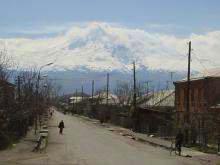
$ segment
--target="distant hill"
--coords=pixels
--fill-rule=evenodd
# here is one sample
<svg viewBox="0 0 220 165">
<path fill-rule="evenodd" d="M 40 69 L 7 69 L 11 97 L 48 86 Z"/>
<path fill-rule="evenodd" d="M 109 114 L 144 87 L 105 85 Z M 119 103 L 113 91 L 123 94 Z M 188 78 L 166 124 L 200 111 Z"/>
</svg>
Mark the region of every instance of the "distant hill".
<svg viewBox="0 0 220 165">
<path fill-rule="evenodd" d="M 87 72 L 74 70 L 73 71 L 67 70 L 69 71 L 57 71 L 55 72 L 51 71 L 47 72 L 51 81 L 62 86 L 61 94 L 64 93 L 66 94 L 71 93 L 71 94 L 76 92 L 76 88 L 78 92 L 81 92 L 81 88 L 83 85 L 84 91 L 84 92 L 90 95 L 91 95 L 92 87 L 92 80 L 96 81 L 95 82 L 95 91 L 106 88 L 106 72 L 102 72 L 88 71 Z M 151 70 L 143 69 L 141 70 L 137 70 L 136 75 L 137 73 L 137 86 L 138 86 L 140 82 L 142 84 L 147 81 L 150 81 L 150 86 L 149 84 L 150 89 L 156 89 L 154 90 L 165 89 L 167 86 L 167 81 L 169 81 L 169 88 L 172 88 L 171 77 L 170 72 L 162 70 Z M 129 73 L 125 72 L 113 71 L 115 72 L 110 72 L 110 89 L 113 93 L 117 85 L 117 83 L 128 83 L 131 85 L 133 84 L 132 75 L 132 71 Z M 184 72 L 176 72 L 173 77 L 173 81 L 179 80 L 183 79 L 186 75 Z"/>
</svg>

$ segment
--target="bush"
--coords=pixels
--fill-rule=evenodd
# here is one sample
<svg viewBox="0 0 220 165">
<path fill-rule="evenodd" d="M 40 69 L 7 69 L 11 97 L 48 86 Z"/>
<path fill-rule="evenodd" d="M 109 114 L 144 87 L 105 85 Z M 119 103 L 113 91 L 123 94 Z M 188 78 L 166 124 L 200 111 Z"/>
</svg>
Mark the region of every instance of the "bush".
<svg viewBox="0 0 220 165">
<path fill-rule="evenodd" d="M 0 150 L 6 149 L 11 143 L 11 141 L 9 137 L 3 132 L 0 132 Z"/>
</svg>

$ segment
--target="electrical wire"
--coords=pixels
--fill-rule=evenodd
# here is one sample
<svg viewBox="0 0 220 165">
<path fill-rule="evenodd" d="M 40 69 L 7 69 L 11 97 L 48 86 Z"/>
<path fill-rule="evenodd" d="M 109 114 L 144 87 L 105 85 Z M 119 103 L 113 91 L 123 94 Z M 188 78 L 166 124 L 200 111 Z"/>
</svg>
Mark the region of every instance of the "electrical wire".
<svg viewBox="0 0 220 165">
<path fill-rule="evenodd" d="M 199 63 L 205 71 L 206 72 L 208 72 L 208 70 L 206 66 L 205 66 L 201 60 L 202 59 L 199 59 L 197 55 L 193 52 L 191 53 L 193 54 L 195 58 Z"/>
</svg>

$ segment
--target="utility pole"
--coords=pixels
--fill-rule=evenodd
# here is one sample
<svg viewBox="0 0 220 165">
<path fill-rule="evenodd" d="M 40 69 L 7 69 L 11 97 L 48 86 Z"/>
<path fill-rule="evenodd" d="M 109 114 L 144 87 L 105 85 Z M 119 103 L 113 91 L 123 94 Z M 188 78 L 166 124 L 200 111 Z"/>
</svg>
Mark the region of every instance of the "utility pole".
<svg viewBox="0 0 220 165">
<path fill-rule="evenodd" d="M 109 92 L 109 73 L 107 73 L 107 98 L 106 103 L 108 106 L 108 102 Z"/>
<path fill-rule="evenodd" d="M 133 110 L 132 114 L 133 122 L 133 130 L 136 131 L 138 130 L 138 122 L 139 124 L 138 119 L 138 115 L 136 101 L 137 96 L 136 85 L 136 71 L 135 62 L 133 62 Z"/>
<path fill-rule="evenodd" d="M 188 143 L 189 141 L 189 128 L 190 120 L 189 122 L 190 118 L 190 82 L 191 66 L 191 40 L 189 43 L 188 61 L 188 66 L 187 81 L 187 102 L 186 107 L 185 122 L 186 127 L 185 132 L 185 142 Z"/>
<path fill-rule="evenodd" d="M 141 97 L 141 83 L 139 81 L 138 86 L 138 97 Z"/>
<path fill-rule="evenodd" d="M 83 101 L 83 93 L 84 93 L 83 89 L 83 85 L 82 84 L 81 91 L 81 101 Z"/>
<path fill-rule="evenodd" d="M 52 65 L 53 64 L 52 62 L 41 66 L 39 70 L 37 75 L 36 90 L 36 103 L 35 112 L 36 110 L 35 115 L 35 119 L 36 117 L 35 122 L 35 134 L 36 136 L 37 128 L 37 119 L 39 118 L 40 121 L 39 111 L 38 113 L 39 109 L 39 96 L 40 98 L 39 93 L 40 80 L 41 76 L 41 70 L 45 67 Z"/>
<path fill-rule="evenodd" d="M 133 92 L 134 90 L 133 97 L 133 102 L 134 110 L 136 110 L 136 99 L 137 95 L 136 94 L 136 73 L 135 62 L 133 62 Z"/>
<path fill-rule="evenodd" d="M 75 95 L 75 113 L 77 113 L 77 103 L 78 99 L 77 101 L 78 93 L 77 89 L 76 88 Z"/>
<path fill-rule="evenodd" d="M 74 91 L 73 94 L 72 99 L 73 97 L 72 102 L 72 115 L 74 113 L 75 101 L 74 97 L 75 95 Z M 69 100 L 70 102 L 71 104 L 71 100 Z"/>
<path fill-rule="evenodd" d="M 18 90 L 17 88 L 18 92 L 17 90 L 18 94 L 18 100 L 20 106 L 21 96 L 21 89 L 20 91 L 21 81 L 20 76 L 17 77 L 18 85 Z"/>
<path fill-rule="evenodd" d="M 149 81 L 146 82 L 147 86 L 147 98 L 149 94 L 149 85 L 152 81 L 147 80 Z"/>
<path fill-rule="evenodd" d="M 166 84 L 166 90 L 170 89 L 169 88 L 169 81 L 167 79 Z"/>
<path fill-rule="evenodd" d="M 170 76 L 171 80 L 170 78 L 171 82 L 173 82 L 173 77 L 175 72 L 170 72 Z"/>
<path fill-rule="evenodd" d="M 77 103 L 78 92 L 76 88 L 75 95 L 75 103 Z"/>
<path fill-rule="evenodd" d="M 93 102 L 94 92 L 94 80 L 92 80 L 92 100 Z"/>
<path fill-rule="evenodd" d="M 171 85 L 171 89 L 173 89 L 173 77 L 175 72 L 170 72 L 170 79 Z"/>
<path fill-rule="evenodd" d="M 39 109 L 39 89 L 40 77 L 40 73 L 41 69 L 40 69 L 37 76 L 36 89 L 36 100 L 35 115 L 35 136 L 37 133 L 38 125 L 38 121 L 37 123 L 39 117 L 38 113 Z"/>
</svg>

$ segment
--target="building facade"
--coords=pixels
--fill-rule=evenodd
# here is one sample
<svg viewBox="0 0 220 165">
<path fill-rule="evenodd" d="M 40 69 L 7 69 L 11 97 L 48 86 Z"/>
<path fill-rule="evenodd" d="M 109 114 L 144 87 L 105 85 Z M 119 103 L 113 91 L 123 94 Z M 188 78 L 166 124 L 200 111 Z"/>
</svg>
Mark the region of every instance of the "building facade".
<svg viewBox="0 0 220 165">
<path fill-rule="evenodd" d="M 176 121 L 176 126 L 179 128 L 188 129 L 191 137 L 189 137 L 194 143 L 198 142 L 200 143 L 207 144 L 208 140 L 213 141 L 215 140 L 215 137 L 219 136 L 220 132 L 219 122 L 220 110 L 219 112 L 220 96 L 220 77 L 216 76 L 206 76 L 208 77 L 195 78 L 191 79 L 190 83 L 189 98 L 189 114 L 187 111 L 187 100 L 188 94 L 187 90 L 188 82 L 183 80 L 184 81 L 178 81 L 174 83 L 175 87 L 175 99 Z"/>
<path fill-rule="evenodd" d="M 208 112 L 210 108 L 220 103 L 220 77 L 205 77 L 203 78 L 193 79 L 190 81 L 189 104 L 190 109 L 189 107 L 190 112 Z M 186 111 L 187 101 L 187 81 L 180 81 L 174 83 L 175 87 L 175 103 L 176 111 L 179 112 L 184 112 Z"/>
</svg>

